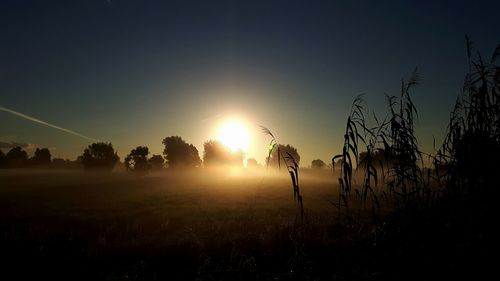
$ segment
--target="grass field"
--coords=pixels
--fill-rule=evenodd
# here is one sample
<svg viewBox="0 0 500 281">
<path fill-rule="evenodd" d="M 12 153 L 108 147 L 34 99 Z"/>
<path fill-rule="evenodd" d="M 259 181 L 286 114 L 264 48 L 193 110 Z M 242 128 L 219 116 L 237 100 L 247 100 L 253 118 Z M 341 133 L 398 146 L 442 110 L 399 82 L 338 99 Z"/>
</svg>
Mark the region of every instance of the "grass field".
<svg viewBox="0 0 500 281">
<path fill-rule="evenodd" d="M 139 176 L 119 172 L 109 173 L 74 171 L 53 171 L 20 170 L 0 173 L 0 206 L 2 255 L 4 270 L 13 276 L 31 276 L 40 274 L 57 278 L 101 279 L 106 280 L 171 278 L 169 279 L 199 279 L 216 274 L 253 276 L 252 272 L 271 272 L 275 275 L 284 274 L 295 255 L 294 240 L 289 237 L 296 220 L 297 210 L 288 178 L 273 176 L 267 173 L 256 173 L 239 172 L 216 175 L 212 172 L 200 171 L 189 173 L 161 173 Z M 311 232 L 309 237 L 323 245 L 333 242 L 328 227 L 336 219 L 335 210 L 329 201 L 336 198 L 335 177 L 330 174 L 305 176 L 302 181 L 305 206 Z"/>
<path fill-rule="evenodd" d="M 242 171 L 218 172 L 203 170 L 182 173 L 169 171 L 141 176 L 123 172 L 106 173 L 63 170 L 8 170 L 0 172 L 0 272 L 4 280 L 33 280 L 42 278 L 49 280 L 421 280 L 426 278 L 481 279 L 495 268 L 489 265 L 493 235 L 494 203 L 469 204 L 454 199 L 451 204 L 445 202 L 423 212 L 387 215 L 382 225 L 364 224 L 362 217 L 350 222 L 341 217 L 330 201 L 336 202 L 339 194 L 335 176 L 328 172 L 317 174 L 304 170 L 301 177 L 301 192 L 304 197 L 305 218 L 301 221 L 299 208 L 294 200 L 289 178 L 264 172 L 252 173 Z"/>
</svg>

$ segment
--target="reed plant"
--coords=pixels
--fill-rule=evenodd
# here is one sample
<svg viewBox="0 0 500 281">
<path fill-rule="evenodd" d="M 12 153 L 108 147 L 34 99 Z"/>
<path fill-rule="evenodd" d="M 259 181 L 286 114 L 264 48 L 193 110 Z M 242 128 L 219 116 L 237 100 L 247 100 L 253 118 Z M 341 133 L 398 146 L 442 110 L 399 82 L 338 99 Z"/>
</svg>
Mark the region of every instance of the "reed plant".
<svg viewBox="0 0 500 281">
<path fill-rule="evenodd" d="M 468 64 L 468 72 L 464 78 L 463 94 L 458 97 L 453 111 L 451 112 L 446 137 L 435 159 L 436 170 L 441 169 L 439 173 L 450 194 L 477 194 L 496 190 L 498 170 L 498 157 L 500 153 L 500 68 L 497 63 L 500 53 L 500 45 L 498 45 L 489 60 L 485 60 L 480 53 L 474 49 L 472 41 L 466 35 L 466 41 Z"/>
<path fill-rule="evenodd" d="M 303 200 L 299 184 L 299 166 L 297 161 L 292 154 L 286 151 L 281 151 L 280 146 L 276 139 L 275 135 L 267 128 L 261 125 L 262 132 L 268 136 L 272 138 L 269 144 L 267 160 L 266 167 L 268 167 L 271 155 L 275 150 L 277 151 L 278 163 L 278 168 L 282 167 L 281 166 L 281 161 L 284 164 L 290 177 L 293 191 L 294 200 L 297 204 L 299 209 L 300 217 L 303 218 L 305 213 L 304 209 Z"/>
<path fill-rule="evenodd" d="M 428 202 L 433 196 L 430 187 L 430 182 L 424 180 L 423 171 L 423 152 L 420 151 L 415 133 L 415 126 L 418 116 L 417 110 L 411 96 L 411 90 L 421 81 L 416 68 L 407 81 L 402 80 L 400 96 L 388 96 L 388 114 L 381 122 L 374 113 L 370 116 L 369 111 L 363 101 L 362 96 L 358 96 L 352 103 L 350 112 L 346 123 L 342 153 L 333 157 L 332 162 L 340 158 L 341 166 L 339 180 L 339 189 L 338 202 L 334 204 L 340 212 L 344 213 L 348 217 L 353 215 L 352 204 L 358 206 L 357 212 L 370 207 L 374 218 L 378 219 L 382 209 L 405 208 L 413 208 Z M 361 184 L 355 184 L 352 177 L 356 171 L 363 174 Z"/>
</svg>

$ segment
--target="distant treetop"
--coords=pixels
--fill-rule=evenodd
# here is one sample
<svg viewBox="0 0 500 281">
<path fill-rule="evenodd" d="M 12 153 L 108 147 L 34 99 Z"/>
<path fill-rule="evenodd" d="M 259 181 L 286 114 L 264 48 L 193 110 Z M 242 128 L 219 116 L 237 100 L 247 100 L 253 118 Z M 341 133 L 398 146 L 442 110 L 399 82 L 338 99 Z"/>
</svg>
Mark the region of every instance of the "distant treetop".
<svg viewBox="0 0 500 281">
<path fill-rule="evenodd" d="M 209 140 L 204 143 L 204 147 L 203 160 L 205 167 L 219 165 L 235 165 L 242 166 L 243 158 L 243 153 L 240 151 L 236 151 L 234 152 L 229 148 L 223 144 L 219 141 L 215 140 Z"/>
<path fill-rule="evenodd" d="M 83 154 L 79 158 L 85 169 L 93 169 L 112 170 L 115 165 L 119 160 L 119 158 L 113 147 L 111 143 L 99 142 L 90 145 L 85 149 Z"/>
<path fill-rule="evenodd" d="M 165 138 L 162 142 L 165 146 L 163 153 L 169 168 L 192 168 L 200 166 L 201 162 L 198 151 L 195 146 L 184 141 L 181 137 L 177 136 L 171 136 Z"/>
<path fill-rule="evenodd" d="M 52 160 L 51 158 L 52 158 L 51 154 L 48 148 L 37 148 L 35 151 L 34 155 L 31 159 L 32 163 L 36 166 L 47 166 L 51 164 Z"/>
<path fill-rule="evenodd" d="M 150 170 L 151 169 L 151 165 L 148 160 L 148 157 L 149 151 L 148 147 L 143 146 L 139 146 L 136 148 L 131 150 L 131 152 L 126 156 L 125 161 L 125 166 L 128 171 L 139 172 L 146 172 Z"/>
</svg>

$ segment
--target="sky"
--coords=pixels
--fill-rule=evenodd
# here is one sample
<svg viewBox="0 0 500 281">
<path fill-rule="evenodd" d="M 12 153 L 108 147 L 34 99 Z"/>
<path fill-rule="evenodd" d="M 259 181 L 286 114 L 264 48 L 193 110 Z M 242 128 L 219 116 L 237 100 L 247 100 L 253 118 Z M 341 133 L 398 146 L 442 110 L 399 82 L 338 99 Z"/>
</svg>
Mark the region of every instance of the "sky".
<svg viewBox="0 0 500 281">
<path fill-rule="evenodd" d="M 467 64 L 464 35 L 468 33 L 477 48 L 488 58 L 500 40 L 500 1 L 188 1 L 41 1 L 0 1 L 0 148 L 7 149 L 10 142 L 25 144 L 27 148 L 49 147 L 55 157 L 75 159 L 86 146 L 96 140 L 112 142 L 122 159 L 136 146 L 147 145 L 154 154 L 161 154 L 163 137 L 178 135 L 196 146 L 202 155 L 204 141 L 217 138 L 217 130 L 226 120 L 239 119 L 250 128 L 251 142 L 247 155 L 263 163 L 266 155 L 268 138 L 261 133 L 259 125 L 267 126 L 277 137 L 279 142 L 295 146 L 301 156 L 301 165 L 306 166 L 319 157 L 326 162 L 341 151 L 344 126 L 353 98 L 364 93 L 367 106 L 382 119 L 386 113 L 386 95 L 398 95 L 401 79 L 408 77 L 416 66 L 423 81 L 412 93 L 419 115 L 417 133 L 422 150 L 432 153 L 434 137 L 439 144 L 445 132 L 449 113 L 461 91 Z"/>
</svg>

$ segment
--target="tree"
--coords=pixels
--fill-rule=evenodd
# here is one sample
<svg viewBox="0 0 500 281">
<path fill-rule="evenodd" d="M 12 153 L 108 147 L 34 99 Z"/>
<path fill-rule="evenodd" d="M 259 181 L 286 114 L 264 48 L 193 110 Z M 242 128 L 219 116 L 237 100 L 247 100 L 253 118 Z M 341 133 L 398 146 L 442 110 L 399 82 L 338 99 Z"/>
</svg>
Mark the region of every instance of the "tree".
<svg viewBox="0 0 500 281">
<path fill-rule="evenodd" d="M 6 157 L 3 151 L 1 149 L 0 152 L 0 168 L 2 168 L 6 167 Z"/>
<path fill-rule="evenodd" d="M 288 155 L 292 156 L 297 163 L 298 165 L 300 162 L 300 156 L 296 148 L 288 144 L 286 145 L 280 144 L 275 147 L 274 148 L 269 159 L 268 160 L 268 165 L 272 167 L 276 167 L 286 164 L 282 161 L 284 161 L 283 157 L 288 157 Z M 278 154 L 281 154 L 281 158 L 278 158 Z"/>
<path fill-rule="evenodd" d="M 250 159 L 247 159 L 247 168 L 261 168 L 262 166 L 258 163 L 256 159 L 252 158 L 248 158 Z"/>
<path fill-rule="evenodd" d="M 164 158 L 160 155 L 153 155 L 149 160 L 149 162 L 153 169 L 158 170 L 162 169 L 164 165 Z"/>
<path fill-rule="evenodd" d="M 26 167 L 27 165 L 28 160 L 28 156 L 26 152 L 19 146 L 13 148 L 6 154 L 5 159 L 7 166 L 11 168 L 17 168 Z"/>
<path fill-rule="evenodd" d="M 146 172 L 151 169 L 151 165 L 148 160 L 148 157 L 149 151 L 148 147 L 143 146 L 139 146 L 136 148 L 131 150 L 131 152 L 126 156 L 125 161 L 125 166 L 127 170 L 137 172 Z"/>
<path fill-rule="evenodd" d="M 206 167 L 218 165 L 235 165 L 242 166 L 243 157 L 243 153 L 239 150 L 234 152 L 230 150 L 227 146 L 223 145 L 220 141 L 214 140 L 209 140 L 204 143 L 204 147 L 203 162 Z"/>
<path fill-rule="evenodd" d="M 85 169 L 95 169 L 112 170 L 115 165 L 119 160 L 119 158 L 113 147 L 111 143 L 99 142 L 90 145 L 85 149 L 83 154 L 79 158 Z"/>
<path fill-rule="evenodd" d="M 317 170 L 324 169 L 326 167 L 326 163 L 323 161 L 319 159 L 314 159 L 316 160 L 312 160 L 311 164 L 311 168 Z"/>
<path fill-rule="evenodd" d="M 40 149 L 38 147 L 35 151 L 34 155 L 31 159 L 32 163 L 37 166 L 46 166 L 51 164 L 51 154 L 48 148 L 44 148 Z"/>
<path fill-rule="evenodd" d="M 165 146 L 163 153 L 169 168 L 189 168 L 198 167 L 201 163 L 198 151 L 194 145 L 186 143 L 181 137 L 177 136 L 173 136 L 169 137 L 166 137 L 162 142 Z"/>
</svg>

